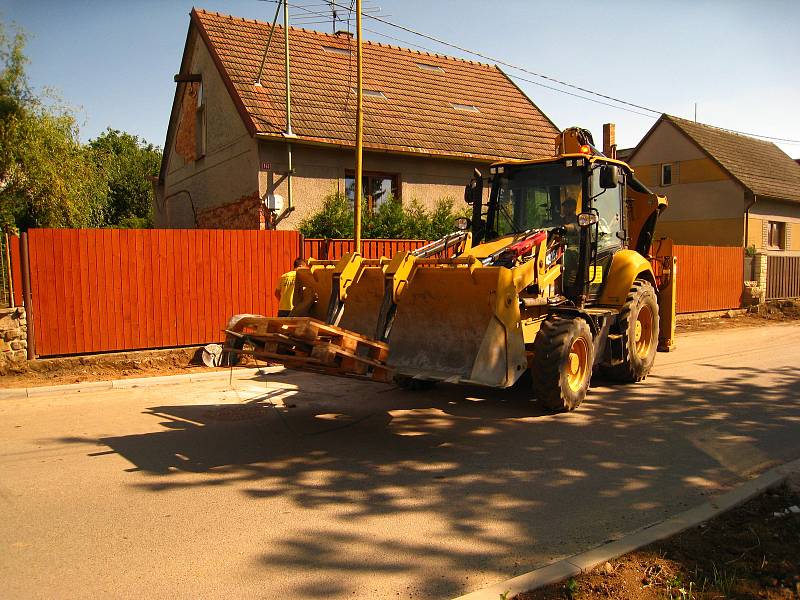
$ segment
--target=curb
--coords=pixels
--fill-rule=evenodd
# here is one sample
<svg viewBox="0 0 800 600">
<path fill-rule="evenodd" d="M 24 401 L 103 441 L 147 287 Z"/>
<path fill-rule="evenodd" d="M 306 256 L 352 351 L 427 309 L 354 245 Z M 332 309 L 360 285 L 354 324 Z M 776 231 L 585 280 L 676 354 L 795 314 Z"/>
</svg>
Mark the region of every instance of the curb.
<svg viewBox="0 0 800 600">
<path fill-rule="evenodd" d="M 526 573 L 459 597 L 454 600 L 496 600 L 505 594 L 510 598 L 517 594 L 546 586 L 589 571 L 598 565 L 705 522 L 747 501 L 768 489 L 781 484 L 791 473 L 800 472 L 800 459 L 770 469 L 754 479 L 745 482 L 735 489 L 657 524 L 645 527 L 622 538 Z"/>
<path fill-rule="evenodd" d="M 206 381 L 220 379 L 228 379 L 231 375 L 231 371 L 227 369 L 222 371 L 216 371 L 188 374 L 120 379 L 37 387 L 0 389 L 0 400 L 6 400 L 39 397 L 51 395 L 74 394 L 102 390 L 144 388 L 165 385 Z M 259 375 L 270 373 L 269 367 L 240 367 L 234 369 L 233 376 L 248 374 Z"/>
</svg>

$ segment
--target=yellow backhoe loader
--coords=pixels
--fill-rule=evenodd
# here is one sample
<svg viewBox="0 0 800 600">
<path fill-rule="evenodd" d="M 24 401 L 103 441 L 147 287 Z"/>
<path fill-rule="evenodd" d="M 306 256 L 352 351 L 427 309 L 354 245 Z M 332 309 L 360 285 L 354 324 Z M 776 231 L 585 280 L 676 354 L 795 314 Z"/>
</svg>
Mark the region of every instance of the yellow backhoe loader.
<svg viewBox="0 0 800 600">
<path fill-rule="evenodd" d="M 477 172 L 465 191 L 465 199 L 472 207 L 471 219 L 462 219 L 461 230 L 414 251 L 372 261 L 352 252 L 338 261 L 309 260 L 309 267 L 297 270 L 293 312 L 283 319 L 237 314 L 228 325 L 226 348 L 233 363 L 242 352 L 297 368 L 395 382 L 406 388 L 425 387 L 436 381 L 471 383 L 495 387 L 511 387 L 530 369 L 533 395 L 549 410 L 573 410 L 584 399 L 593 371 L 598 369 L 612 379 L 634 383 L 645 378 L 653 365 L 656 349 L 669 350 L 673 347 L 675 312 L 675 264 L 668 241 L 653 242 L 656 220 L 668 202 L 642 185 L 627 164 L 604 156 L 594 146 L 589 131 L 572 127 L 558 137 L 553 158 L 492 164 L 488 179 Z"/>
</svg>

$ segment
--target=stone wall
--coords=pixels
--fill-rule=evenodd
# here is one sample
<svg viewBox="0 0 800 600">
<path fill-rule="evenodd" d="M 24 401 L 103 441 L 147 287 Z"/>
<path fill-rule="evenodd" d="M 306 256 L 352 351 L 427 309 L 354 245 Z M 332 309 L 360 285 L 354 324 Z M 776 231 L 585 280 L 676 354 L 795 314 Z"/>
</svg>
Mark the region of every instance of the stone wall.
<svg viewBox="0 0 800 600">
<path fill-rule="evenodd" d="M 27 357 L 27 323 L 25 309 L 20 307 L 18 308 L 0 308 L 0 366 L 9 362 L 18 362 L 25 361 Z"/>
</svg>

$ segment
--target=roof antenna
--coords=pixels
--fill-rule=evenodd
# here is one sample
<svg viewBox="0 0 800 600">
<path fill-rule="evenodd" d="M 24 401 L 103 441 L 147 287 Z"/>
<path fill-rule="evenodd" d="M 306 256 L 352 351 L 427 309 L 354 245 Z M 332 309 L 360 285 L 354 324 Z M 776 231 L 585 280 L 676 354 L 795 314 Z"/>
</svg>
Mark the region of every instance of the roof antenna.
<svg viewBox="0 0 800 600">
<path fill-rule="evenodd" d="M 265 63 L 266 57 L 270 47 L 273 34 L 276 24 L 278 16 L 283 0 L 278 0 L 276 10 L 271 27 L 266 47 L 262 56 L 262 59 L 257 78 L 253 85 L 258 87 L 262 87 L 261 79 L 263 74 L 263 70 Z"/>
<path fill-rule="evenodd" d="M 695 102 L 694 105 L 694 122 L 697 123 L 697 102 Z"/>
</svg>

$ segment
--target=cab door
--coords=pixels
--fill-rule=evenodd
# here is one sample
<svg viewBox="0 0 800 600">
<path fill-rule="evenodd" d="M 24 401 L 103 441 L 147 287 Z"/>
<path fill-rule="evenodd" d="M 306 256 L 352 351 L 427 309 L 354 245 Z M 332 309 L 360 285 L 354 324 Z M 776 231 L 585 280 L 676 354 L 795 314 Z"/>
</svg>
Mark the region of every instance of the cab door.
<svg viewBox="0 0 800 600">
<path fill-rule="evenodd" d="M 621 170 L 617 169 L 618 176 L 613 178 L 616 184 L 612 187 L 602 187 L 601 182 L 601 171 L 604 165 L 601 163 L 593 168 L 591 180 L 591 187 L 592 205 L 598 215 L 598 223 L 590 228 L 591 241 L 593 249 L 592 256 L 589 265 L 587 281 L 589 285 L 589 301 L 595 301 L 601 293 L 614 254 L 623 247 L 624 228 L 623 223 L 624 191 L 625 187 L 624 176 Z M 608 177 L 604 185 L 609 186 Z"/>
</svg>

